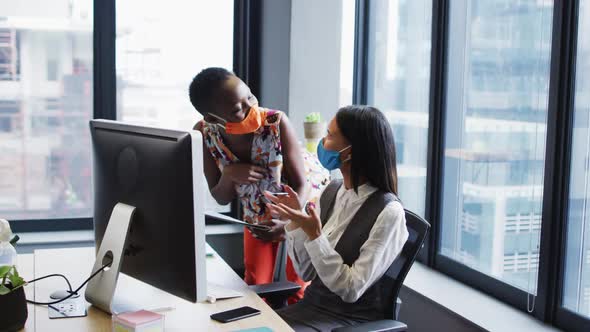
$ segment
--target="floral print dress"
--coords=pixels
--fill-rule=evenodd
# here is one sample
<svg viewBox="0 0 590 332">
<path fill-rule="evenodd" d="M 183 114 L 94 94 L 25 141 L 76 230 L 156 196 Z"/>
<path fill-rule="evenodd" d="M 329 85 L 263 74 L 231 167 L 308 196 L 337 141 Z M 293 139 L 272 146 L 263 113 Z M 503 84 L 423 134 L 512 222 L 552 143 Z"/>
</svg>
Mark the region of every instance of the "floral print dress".
<svg viewBox="0 0 590 332">
<path fill-rule="evenodd" d="M 282 177 L 283 159 L 280 135 L 280 123 L 283 112 L 261 108 L 261 112 L 267 112 L 265 123 L 254 134 L 251 153 L 251 163 L 270 170 L 269 174 L 263 179 L 256 183 L 250 184 L 236 185 L 236 191 L 241 203 L 244 221 L 254 224 L 271 219 L 270 213 L 266 207 L 267 199 L 263 196 L 263 191 L 278 192 L 284 191 L 282 183 L 286 183 L 286 179 Z M 217 126 L 210 125 L 203 121 L 200 124 L 206 145 L 221 172 L 227 164 L 240 162 L 233 152 L 229 150 L 225 144 Z M 311 190 L 309 197 L 309 201 L 316 201 L 321 193 L 322 189 L 329 183 L 329 172 L 323 168 L 315 156 L 301 148 L 304 161 L 307 181 Z"/>
</svg>

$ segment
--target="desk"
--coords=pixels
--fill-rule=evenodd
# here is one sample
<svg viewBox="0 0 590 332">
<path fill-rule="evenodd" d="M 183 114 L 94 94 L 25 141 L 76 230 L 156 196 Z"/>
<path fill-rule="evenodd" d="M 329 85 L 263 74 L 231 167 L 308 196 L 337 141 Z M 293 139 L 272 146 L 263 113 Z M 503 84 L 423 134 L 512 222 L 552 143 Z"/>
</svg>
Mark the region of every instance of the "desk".
<svg viewBox="0 0 590 332">
<path fill-rule="evenodd" d="M 166 331 L 227 331 L 266 326 L 275 331 L 293 331 L 264 301 L 248 288 L 244 281 L 216 254 L 211 258 L 207 258 L 207 278 L 217 284 L 242 292 L 245 297 L 218 301 L 214 304 L 206 303 L 193 303 L 171 295 L 125 275 L 120 275 L 116 294 L 147 304 L 145 309 L 173 306 L 175 310 L 164 312 Z M 22 276 L 27 280 L 52 273 L 60 273 L 67 276 L 75 289 L 89 276 L 94 260 L 94 248 L 59 249 L 36 250 L 34 254 L 19 255 L 18 262 Z M 89 316 L 81 318 L 49 319 L 46 306 L 37 306 L 29 305 L 29 317 L 24 331 L 111 331 L 111 316 L 87 304 Z M 25 290 L 28 299 L 34 298 L 38 301 L 47 301 L 51 292 L 67 287 L 62 278 L 50 278 L 26 286 Z M 260 310 L 261 314 L 256 316 L 230 323 L 222 324 L 210 319 L 210 314 L 235 308 L 241 306 L 250 306 Z"/>
</svg>

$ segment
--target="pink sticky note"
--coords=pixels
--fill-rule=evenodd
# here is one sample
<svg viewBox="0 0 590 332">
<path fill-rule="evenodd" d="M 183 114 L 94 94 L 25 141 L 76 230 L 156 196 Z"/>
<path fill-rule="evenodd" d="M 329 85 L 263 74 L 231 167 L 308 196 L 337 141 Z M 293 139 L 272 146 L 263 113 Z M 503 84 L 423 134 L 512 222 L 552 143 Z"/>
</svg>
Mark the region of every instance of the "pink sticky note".
<svg viewBox="0 0 590 332">
<path fill-rule="evenodd" d="M 138 310 L 140 311 L 130 312 L 124 313 L 116 316 L 116 320 L 117 320 L 126 325 L 134 328 L 141 325 L 155 321 L 161 319 L 163 315 L 149 311 L 145 310 Z"/>
</svg>

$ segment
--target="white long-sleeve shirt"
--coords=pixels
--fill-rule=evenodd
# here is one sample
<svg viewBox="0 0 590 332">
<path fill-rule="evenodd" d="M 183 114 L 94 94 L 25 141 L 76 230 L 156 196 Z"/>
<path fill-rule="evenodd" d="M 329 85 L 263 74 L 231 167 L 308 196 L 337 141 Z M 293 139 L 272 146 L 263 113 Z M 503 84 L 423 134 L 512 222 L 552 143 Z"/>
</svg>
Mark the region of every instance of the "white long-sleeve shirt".
<svg viewBox="0 0 590 332">
<path fill-rule="evenodd" d="M 321 235 L 311 242 L 301 227 L 287 232 L 287 241 L 288 253 L 292 260 L 295 270 L 301 278 L 307 281 L 313 280 L 317 274 L 327 288 L 341 297 L 343 301 L 351 303 L 357 301 L 367 289 L 383 275 L 401 251 L 408 237 L 404 210 L 401 204 L 396 201 L 389 203 L 379 215 L 366 241 L 360 249 L 360 255 L 352 266 L 345 265 L 342 258 L 334 249 L 348 225 L 365 201 L 365 200 L 378 189 L 368 184 L 364 184 L 358 188 L 358 196 L 353 189 L 346 190 L 343 184 L 337 194 L 331 216 L 323 227 Z M 319 216 L 321 207 L 318 203 L 317 210 Z"/>
</svg>

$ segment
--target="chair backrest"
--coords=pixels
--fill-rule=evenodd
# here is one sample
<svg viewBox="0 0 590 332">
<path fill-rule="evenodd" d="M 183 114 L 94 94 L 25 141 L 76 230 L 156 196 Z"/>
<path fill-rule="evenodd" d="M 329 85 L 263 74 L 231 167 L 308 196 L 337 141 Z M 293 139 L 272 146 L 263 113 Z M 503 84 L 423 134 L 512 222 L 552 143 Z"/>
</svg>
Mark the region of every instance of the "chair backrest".
<svg viewBox="0 0 590 332">
<path fill-rule="evenodd" d="M 385 316 L 390 319 L 397 319 L 397 299 L 405 278 L 416 258 L 419 252 L 422 247 L 430 227 L 430 224 L 422 218 L 409 210 L 405 210 L 406 224 L 409 234 L 408 238 L 401 252 L 388 269 L 383 277 L 389 278 L 388 283 L 392 287 L 388 287 L 387 292 L 390 294 L 387 298 L 391 299 L 391 307 L 385 312 Z"/>
</svg>

